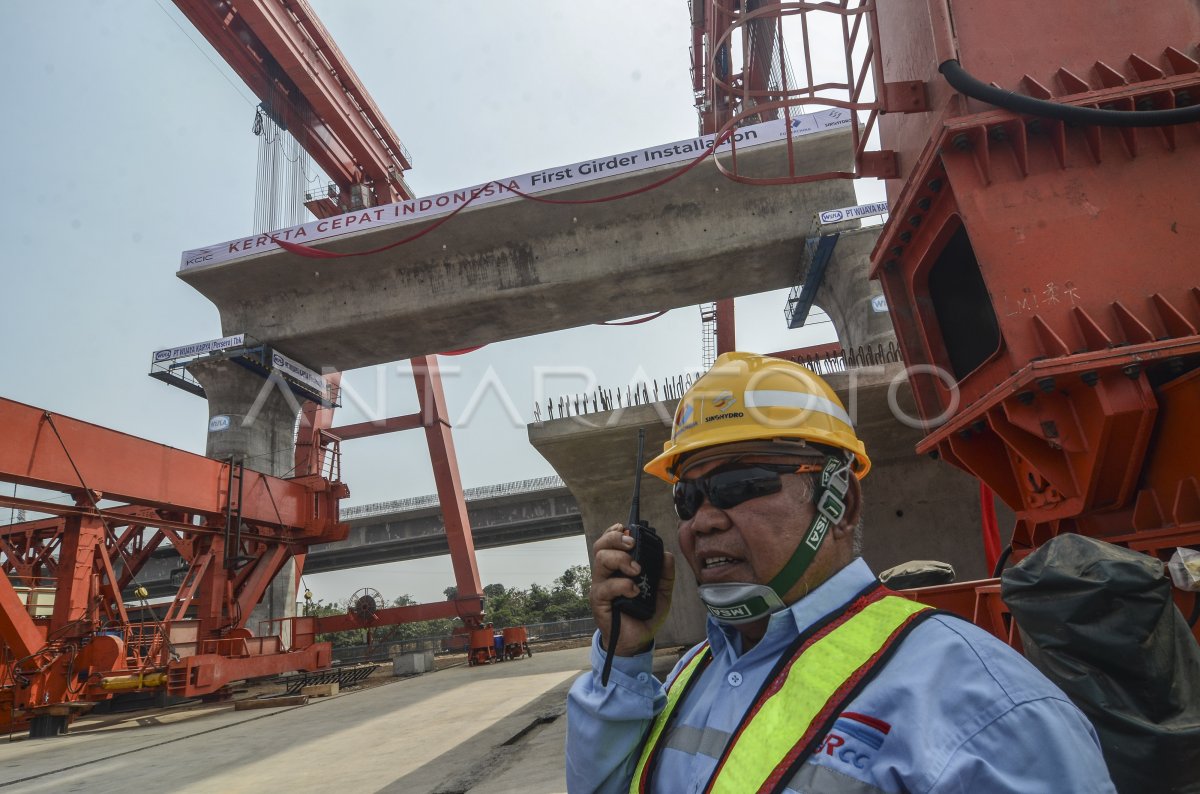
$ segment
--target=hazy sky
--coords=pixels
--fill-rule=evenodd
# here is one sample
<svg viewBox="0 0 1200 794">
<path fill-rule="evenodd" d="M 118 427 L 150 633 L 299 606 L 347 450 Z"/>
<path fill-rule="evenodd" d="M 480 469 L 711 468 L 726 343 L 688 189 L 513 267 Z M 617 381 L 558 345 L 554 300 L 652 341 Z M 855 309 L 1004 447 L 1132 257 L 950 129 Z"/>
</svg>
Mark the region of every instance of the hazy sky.
<svg viewBox="0 0 1200 794">
<path fill-rule="evenodd" d="M 0 395 L 197 453 L 204 451 L 207 411 L 203 400 L 146 377 L 152 350 L 221 336 L 216 307 L 175 277 L 180 252 L 252 232 L 257 146 L 251 128 L 257 100 L 168 0 L 47 2 L 0 4 L 5 119 L 0 128 L 7 187 L 0 201 L 0 340 Z M 418 196 L 690 137 L 697 129 L 689 70 L 689 20 L 686 0 L 575 2 L 560 0 L 414 2 L 410 0 L 310 0 L 326 27 L 414 158 L 407 180 Z M 552 474 L 552 469 L 525 440 L 534 391 L 534 367 L 558 367 L 592 373 L 601 385 L 620 387 L 638 373 L 660 378 L 698 368 L 701 356 L 699 312 L 692 306 L 634 328 L 586 327 L 489 346 L 473 354 L 442 360 L 463 483 L 470 487 Z M 421 433 L 403 433 L 345 443 L 342 469 L 355 505 L 431 493 L 434 487 Z M 433 600 L 453 581 L 448 557 L 306 577 L 318 598 L 339 601 L 361 586 Z M 547 583 L 571 564 L 587 562 L 582 537 L 480 552 L 483 583 Z M 738 300 L 738 347 L 769 352 L 832 340 L 831 326 L 788 332 L 783 320 L 784 294 L 776 293 Z M 348 372 L 343 382 L 359 397 L 346 400 L 339 423 L 411 412 L 417 403 L 404 364 Z M 583 375 L 550 383 L 550 394 L 573 393 L 584 386 Z M 474 399 L 491 370 L 509 401 L 494 388 Z"/>
</svg>

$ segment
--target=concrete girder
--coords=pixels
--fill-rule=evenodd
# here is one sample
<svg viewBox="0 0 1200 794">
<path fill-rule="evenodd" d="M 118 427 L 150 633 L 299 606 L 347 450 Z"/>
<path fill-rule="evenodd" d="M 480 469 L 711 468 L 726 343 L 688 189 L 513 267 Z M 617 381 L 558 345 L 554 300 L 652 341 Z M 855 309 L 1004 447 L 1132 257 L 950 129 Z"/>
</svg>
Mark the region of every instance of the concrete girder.
<svg viewBox="0 0 1200 794">
<path fill-rule="evenodd" d="M 847 179 L 768 187 L 733 183 L 707 162 L 666 185 L 631 198 L 600 204 L 560 206 L 519 199 L 465 210 L 442 229 L 412 243 L 369 256 L 339 259 L 313 259 L 278 250 L 178 275 L 219 307 L 224 332 L 245 332 L 313 368 L 344 370 L 589 324 L 632 315 L 791 286 L 799 269 L 804 240 L 816 211 L 855 203 L 853 185 Z M 793 146 L 796 174 L 850 167 L 849 133 L 840 130 L 795 140 Z M 544 194 L 555 199 L 587 199 L 634 190 L 678 168 L 677 164 L 609 178 Z M 331 251 L 350 252 L 375 248 L 416 233 L 430 221 L 347 235 L 320 247 Z M 777 176 L 788 171 L 786 142 L 738 151 L 738 168 L 742 174 Z"/>
</svg>

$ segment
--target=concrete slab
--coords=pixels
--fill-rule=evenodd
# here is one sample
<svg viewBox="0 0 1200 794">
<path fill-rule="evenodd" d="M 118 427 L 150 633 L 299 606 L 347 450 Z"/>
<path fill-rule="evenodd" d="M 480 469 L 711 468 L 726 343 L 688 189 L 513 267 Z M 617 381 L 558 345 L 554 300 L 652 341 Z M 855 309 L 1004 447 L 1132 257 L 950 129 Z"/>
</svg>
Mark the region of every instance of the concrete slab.
<svg viewBox="0 0 1200 794">
<path fill-rule="evenodd" d="M 749 186 L 725 179 L 710 162 L 663 186 L 625 200 L 578 206 L 557 206 L 520 200 L 467 209 L 444 228 L 414 242 L 373 255 L 346 259 L 313 259 L 278 251 L 178 274 L 218 306 L 225 332 L 244 332 L 315 369 L 348 369 L 381 363 L 793 285 L 814 212 L 855 203 L 852 181 L 836 180 L 784 186 Z M 797 174 L 849 168 L 848 131 L 798 138 L 793 149 Z M 553 198 L 584 199 L 612 195 L 652 183 L 679 166 L 665 166 L 546 193 Z M 342 237 L 318 247 L 338 252 L 371 250 L 424 229 L 427 221 Z M 775 177 L 787 171 L 785 142 L 738 152 L 740 173 Z"/>
<path fill-rule="evenodd" d="M 27 792 L 114 792 L 170 790 L 174 792 L 325 791 L 400 791 L 418 794 L 440 791 L 497 790 L 485 783 L 491 767 L 478 765 L 482 759 L 507 757 L 518 763 L 523 738 L 533 736 L 535 728 L 560 720 L 568 684 L 588 666 L 588 648 L 534 654 L 532 658 L 479 668 L 461 667 L 312 701 L 304 706 L 238 713 L 229 707 L 199 715 L 173 711 L 116 724 L 107 729 L 84 731 L 82 722 L 71 735 L 45 740 L 21 740 L 0 746 L 0 786 Z M 557 753 L 557 778 L 543 781 L 544 788 L 522 788 L 530 792 L 563 791 L 561 744 Z"/>
</svg>

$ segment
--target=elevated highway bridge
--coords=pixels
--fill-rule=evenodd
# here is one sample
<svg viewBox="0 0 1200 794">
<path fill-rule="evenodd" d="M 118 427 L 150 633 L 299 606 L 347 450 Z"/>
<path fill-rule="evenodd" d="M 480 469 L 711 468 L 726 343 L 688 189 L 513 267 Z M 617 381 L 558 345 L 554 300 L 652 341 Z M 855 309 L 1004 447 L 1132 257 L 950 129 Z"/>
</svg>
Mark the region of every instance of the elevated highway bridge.
<svg viewBox="0 0 1200 794">
<path fill-rule="evenodd" d="M 450 553 L 437 495 L 428 495 L 341 509 L 341 518 L 352 527 L 345 541 L 312 546 L 303 571 L 309 574 L 444 555 Z M 465 496 L 477 550 L 561 538 L 585 534 L 579 506 L 559 476 L 544 477 L 467 489 Z M 174 595 L 185 572 L 184 564 L 173 548 L 159 548 L 138 577 L 153 598 Z"/>
</svg>

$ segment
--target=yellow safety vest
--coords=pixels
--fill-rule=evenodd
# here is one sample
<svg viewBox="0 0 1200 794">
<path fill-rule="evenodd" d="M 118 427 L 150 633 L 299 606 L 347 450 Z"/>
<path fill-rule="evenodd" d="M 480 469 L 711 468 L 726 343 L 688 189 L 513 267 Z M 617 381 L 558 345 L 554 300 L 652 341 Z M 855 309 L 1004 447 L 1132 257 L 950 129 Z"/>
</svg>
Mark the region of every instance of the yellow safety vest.
<svg viewBox="0 0 1200 794">
<path fill-rule="evenodd" d="M 704 791 L 716 794 L 780 791 L 813 752 L 847 702 L 861 690 L 888 652 L 918 621 L 935 613 L 929 606 L 889 594 L 879 586 L 797 641 L 786 665 L 773 680 L 767 681 L 725 748 Z M 712 658 L 706 643 L 687 663 L 668 688 L 666 705 L 650 726 L 630 787 L 631 794 L 648 792 L 660 743 L 679 704 Z"/>
</svg>

